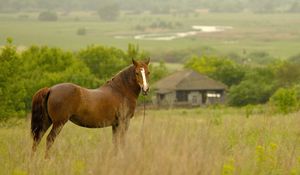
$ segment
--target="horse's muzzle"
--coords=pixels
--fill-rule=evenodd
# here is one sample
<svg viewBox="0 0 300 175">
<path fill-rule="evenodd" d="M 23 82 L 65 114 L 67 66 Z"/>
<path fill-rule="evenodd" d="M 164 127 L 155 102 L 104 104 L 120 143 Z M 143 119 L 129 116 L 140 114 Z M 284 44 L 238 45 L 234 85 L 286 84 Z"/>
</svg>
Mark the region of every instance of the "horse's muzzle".
<svg viewBox="0 0 300 175">
<path fill-rule="evenodd" d="M 144 96 L 148 95 L 149 89 L 149 88 L 146 89 L 142 88 L 142 93 Z"/>
</svg>

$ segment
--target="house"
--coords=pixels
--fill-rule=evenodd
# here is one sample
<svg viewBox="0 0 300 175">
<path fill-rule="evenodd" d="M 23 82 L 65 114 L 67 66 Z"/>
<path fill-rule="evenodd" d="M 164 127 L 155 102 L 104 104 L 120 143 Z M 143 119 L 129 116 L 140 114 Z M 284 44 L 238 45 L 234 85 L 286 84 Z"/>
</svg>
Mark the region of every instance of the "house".
<svg viewBox="0 0 300 175">
<path fill-rule="evenodd" d="M 153 85 L 155 94 L 155 96 L 153 100 L 156 105 L 161 106 L 198 106 L 207 105 L 211 104 L 224 103 L 225 99 L 226 92 L 227 86 L 220 82 L 214 80 L 206 76 L 191 70 L 182 70 L 184 71 L 179 71 L 175 73 L 160 80 Z"/>
</svg>

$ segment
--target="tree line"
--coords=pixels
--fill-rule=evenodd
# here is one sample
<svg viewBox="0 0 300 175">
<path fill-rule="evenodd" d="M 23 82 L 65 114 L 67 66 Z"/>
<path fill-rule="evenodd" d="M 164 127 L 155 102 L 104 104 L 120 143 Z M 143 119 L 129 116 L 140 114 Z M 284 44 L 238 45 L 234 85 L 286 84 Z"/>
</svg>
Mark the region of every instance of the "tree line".
<svg viewBox="0 0 300 175">
<path fill-rule="evenodd" d="M 8 39 L 6 45 L 0 49 L 0 119 L 3 119 L 14 116 L 24 116 L 31 110 L 31 98 L 37 90 L 43 87 L 50 87 L 55 84 L 65 82 L 71 82 L 89 88 L 97 88 L 108 80 L 119 71 L 130 64 L 132 58 L 140 59 L 148 57 L 148 54 L 140 50 L 138 46 L 129 44 L 126 51 L 113 47 L 109 47 L 92 45 L 75 52 L 66 51 L 56 47 L 38 46 L 31 46 L 24 51 L 19 52 L 11 39 Z M 185 64 L 186 68 L 195 70 L 212 78 L 220 81 L 228 86 L 228 105 L 241 107 L 242 106 L 269 103 L 273 104 L 279 112 L 287 113 L 300 109 L 300 54 L 288 59 L 262 59 L 262 54 L 257 54 L 261 59 L 258 64 L 253 64 L 249 60 L 241 62 L 241 59 L 232 59 L 235 57 L 211 56 L 193 56 L 188 59 Z M 168 71 L 164 62 L 162 61 L 156 66 L 150 65 L 151 77 L 151 84 L 167 75 Z M 146 100 L 151 100 L 151 93 Z"/>
<path fill-rule="evenodd" d="M 12 40 L 8 39 L 7 43 L 0 51 L 0 119 L 3 119 L 14 116 L 24 116 L 31 110 L 31 101 L 32 97 L 37 90 L 43 87 L 50 87 L 55 84 L 65 82 L 70 82 L 89 88 L 96 88 L 100 86 L 108 80 L 115 74 L 125 67 L 131 64 L 131 59 L 133 58 L 140 59 L 148 57 L 147 53 L 140 51 L 136 45 L 129 44 L 127 52 L 117 48 L 92 45 L 80 50 L 77 52 L 73 52 L 65 51 L 59 48 L 53 48 L 45 46 L 31 46 L 23 52 L 18 52 L 16 46 L 12 44 Z M 155 67 L 151 66 L 150 68 L 153 75 L 152 81 L 156 81 L 166 74 L 166 68 L 164 64 L 161 64 Z"/>
<path fill-rule="evenodd" d="M 4 12 L 15 11 L 38 10 L 40 9 L 57 11 L 58 10 L 70 11 L 75 10 L 92 10 L 107 9 L 112 8 L 111 11 L 116 12 L 116 10 L 127 10 L 133 11 L 138 13 L 145 10 L 149 11 L 153 13 L 170 13 L 175 11 L 185 13 L 190 12 L 196 9 L 208 9 L 213 12 L 237 12 L 250 11 L 256 13 L 278 13 L 285 12 L 296 13 L 300 12 L 300 2 L 297 0 L 241 0 L 187 0 L 183 1 L 179 0 L 152 1 L 142 0 L 129 0 L 123 1 L 111 0 L 113 1 L 105 0 L 90 0 L 86 1 L 78 0 L 54 0 L 50 1 L 46 0 L 25 0 L 21 1 L 17 0 L 0 0 L 0 11 Z"/>
</svg>

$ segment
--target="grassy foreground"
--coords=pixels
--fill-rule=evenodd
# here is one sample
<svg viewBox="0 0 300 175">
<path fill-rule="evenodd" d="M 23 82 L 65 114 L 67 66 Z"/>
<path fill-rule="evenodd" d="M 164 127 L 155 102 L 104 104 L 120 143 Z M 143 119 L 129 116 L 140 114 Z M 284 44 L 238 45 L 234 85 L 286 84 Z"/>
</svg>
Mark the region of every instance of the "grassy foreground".
<svg viewBox="0 0 300 175">
<path fill-rule="evenodd" d="M 243 109 L 220 108 L 210 108 L 206 109 L 148 110 L 144 128 L 144 142 L 143 146 L 141 132 L 142 122 L 141 111 L 137 112 L 136 117 L 132 119 L 127 138 L 127 144 L 122 153 L 113 157 L 111 138 L 111 128 L 99 129 L 89 129 L 78 127 L 71 123 L 67 124 L 58 137 L 52 149 L 52 156 L 50 160 L 44 160 L 45 137 L 42 142 L 35 157 L 30 158 L 31 140 L 29 132 L 29 121 L 21 120 L 11 120 L 1 124 L 0 133 L 0 174 L 26 175 L 58 174 L 150 174 L 296 174 L 300 174 L 300 112 L 283 116 L 267 114 L 263 111 L 258 110 L 248 117 Z"/>
</svg>

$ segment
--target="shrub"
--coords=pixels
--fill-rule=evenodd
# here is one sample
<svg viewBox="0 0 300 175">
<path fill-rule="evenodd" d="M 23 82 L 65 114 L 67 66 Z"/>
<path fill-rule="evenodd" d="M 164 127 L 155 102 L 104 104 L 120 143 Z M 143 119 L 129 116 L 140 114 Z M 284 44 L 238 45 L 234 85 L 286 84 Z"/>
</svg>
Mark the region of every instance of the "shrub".
<svg viewBox="0 0 300 175">
<path fill-rule="evenodd" d="M 230 105 L 237 106 L 242 106 L 250 104 L 261 104 L 266 103 L 274 92 L 276 90 L 277 86 L 276 82 L 274 82 L 274 73 L 271 68 L 266 67 L 256 68 L 247 67 L 246 66 L 247 70 L 243 79 L 239 84 L 235 85 L 232 86 L 229 91 L 228 97 L 228 101 Z"/>
<path fill-rule="evenodd" d="M 297 92 L 295 88 L 281 88 L 277 90 L 270 99 L 271 104 L 274 106 L 276 111 L 282 113 L 288 113 L 293 112 L 299 109 L 299 101 L 297 96 Z"/>
<path fill-rule="evenodd" d="M 246 81 L 242 81 L 239 85 L 235 85 L 230 88 L 228 96 L 228 103 L 233 106 L 244 106 L 250 104 L 261 104 L 267 102 L 272 93 L 274 88 L 272 84 L 269 84 L 260 80 L 257 81 L 253 80 L 244 80 Z"/>
<path fill-rule="evenodd" d="M 47 11 L 43 11 L 45 12 L 41 12 L 38 17 L 39 20 L 42 21 L 57 21 L 58 19 L 58 17 L 56 13 L 55 12 Z"/>
<path fill-rule="evenodd" d="M 86 35 L 86 28 L 78 28 L 77 33 L 77 35 Z"/>
<path fill-rule="evenodd" d="M 23 99 L 26 95 L 24 88 L 24 80 L 20 76 L 22 73 L 21 65 L 22 67 L 22 61 L 19 55 L 17 54 L 16 47 L 12 45 L 12 39 L 8 38 L 7 43 L 4 47 L 0 49 L 0 119 L 2 120 L 7 118 L 10 116 L 17 116 L 25 114 L 25 104 Z"/>
<path fill-rule="evenodd" d="M 73 53 L 64 51 L 58 48 L 51 48 L 43 46 L 43 47 L 32 46 L 28 49 L 22 53 L 21 57 L 23 61 L 22 69 L 24 72 L 20 75 L 22 80 L 25 80 L 25 85 L 26 95 L 23 99 L 26 105 L 26 109 L 30 109 L 32 95 L 39 89 L 46 86 L 49 87 L 53 86 L 55 84 L 65 82 L 70 82 L 90 88 L 94 87 L 99 86 L 100 82 L 94 75 L 93 76 L 87 66 L 80 60 L 78 58 L 74 57 Z"/>
<path fill-rule="evenodd" d="M 31 100 L 34 93 L 39 89 L 46 86 L 50 87 L 58 83 L 67 82 L 71 82 L 85 87 L 92 88 L 98 87 L 106 81 L 106 80 L 131 63 L 131 58 L 146 58 L 145 53 L 139 52 L 138 47 L 129 44 L 127 53 L 122 50 L 113 47 L 91 46 L 82 50 L 76 55 L 72 52 L 65 51 L 58 48 L 50 48 L 46 46 L 32 46 L 21 53 L 17 52 L 16 47 L 12 43 L 12 39 L 8 38 L 7 43 L 3 48 L 0 48 L 0 120 L 1 120 L 14 116 L 25 116 L 25 113 L 29 111 L 31 106 Z M 163 64 L 156 70 L 162 74 L 162 73 L 165 68 Z"/>
<path fill-rule="evenodd" d="M 142 25 L 139 24 L 135 26 L 135 30 L 141 31 L 145 31 L 146 27 Z"/>
<path fill-rule="evenodd" d="M 23 15 L 19 15 L 18 17 L 20 20 L 24 20 L 29 19 L 29 16 L 26 14 L 21 14 Z"/>
</svg>

